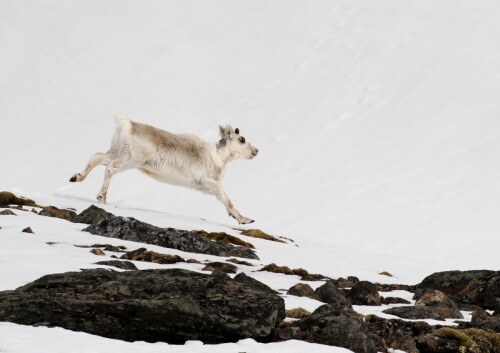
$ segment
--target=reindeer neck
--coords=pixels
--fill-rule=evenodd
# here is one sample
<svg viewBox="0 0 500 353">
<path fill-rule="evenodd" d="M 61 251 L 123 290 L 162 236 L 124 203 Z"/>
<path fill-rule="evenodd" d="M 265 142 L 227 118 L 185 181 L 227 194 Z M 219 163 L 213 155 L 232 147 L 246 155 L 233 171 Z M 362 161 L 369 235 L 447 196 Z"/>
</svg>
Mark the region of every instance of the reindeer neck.
<svg viewBox="0 0 500 353">
<path fill-rule="evenodd" d="M 220 140 L 216 145 L 216 150 L 217 154 L 219 157 L 222 165 L 221 166 L 223 170 L 229 161 L 230 162 L 233 158 L 233 156 L 226 144 L 223 143 L 222 144 Z"/>
</svg>

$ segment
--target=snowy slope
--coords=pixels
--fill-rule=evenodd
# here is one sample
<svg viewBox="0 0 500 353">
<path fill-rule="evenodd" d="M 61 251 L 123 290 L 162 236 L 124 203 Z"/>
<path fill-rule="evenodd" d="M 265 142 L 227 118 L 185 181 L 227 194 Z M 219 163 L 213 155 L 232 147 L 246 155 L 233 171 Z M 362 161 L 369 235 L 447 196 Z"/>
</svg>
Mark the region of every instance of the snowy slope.
<svg viewBox="0 0 500 353">
<path fill-rule="evenodd" d="M 68 184 L 69 177 L 82 169 L 93 152 L 107 150 L 114 128 L 113 115 L 118 114 L 174 132 L 191 132 L 216 143 L 219 124 L 233 124 L 261 153 L 252 161 L 235 161 L 227 168 L 224 186 L 241 214 L 256 219 L 255 226 L 268 232 L 293 238 L 300 246 L 280 251 L 265 247 L 260 255 L 263 263 L 274 262 L 334 277 L 354 275 L 367 280 L 415 284 L 431 272 L 454 269 L 499 269 L 498 248 L 500 184 L 500 102 L 497 97 L 500 90 L 500 3 L 492 0 L 394 1 L 298 1 L 294 0 L 252 1 L 149 1 L 142 4 L 129 0 L 70 2 L 55 1 L 5 0 L 0 2 L 0 188 L 62 207 L 84 208 L 93 202 L 102 182 L 103 167 L 97 168 L 84 183 Z M 114 177 L 108 196 L 113 213 L 130 215 L 163 226 L 215 230 L 237 225 L 214 198 L 192 191 L 158 183 L 133 170 Z M 397 276 L 390 280 L 377 274 L 384 270 Z"/>
</svg>

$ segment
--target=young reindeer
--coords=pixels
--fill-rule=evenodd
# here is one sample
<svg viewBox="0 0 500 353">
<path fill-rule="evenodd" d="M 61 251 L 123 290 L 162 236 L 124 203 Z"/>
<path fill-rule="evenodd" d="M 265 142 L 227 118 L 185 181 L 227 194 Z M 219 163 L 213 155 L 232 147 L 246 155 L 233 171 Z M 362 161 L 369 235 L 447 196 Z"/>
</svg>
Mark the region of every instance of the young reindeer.
<svg viewBox="0 0 500 353">
<path fill-rule="evenodd" d="M 180 186 L 189 187 L 207 194 L 213 195 L 224 204 L 230 216 L 234 217 L 240 224 L 247 224 L 255 221 L 241 215 L 231 202 L 221 185 L 221 181 L 226 164 L 233 159 L 240 158 L 252 159 L 257 155 L 258 149 L 254 147 L 241 136 L 237 127 L 234 131 L 230 124 L 225 127 L 219 126 L 221 139 L 216 143 L 209 143 L 193 135 L 185 134 L 174 134 L 148 125 L 137 123 L 123 117 L 115 117 L 116 123 L 116 129 L 109 151 L 105 153 L 95 153 L 91 158 L 83 171 L 75 174 L 70 178 L 70 182 L 80 182 L 84 180 L 92 169 L 98 165 L 106 165 L 104 182 L 96 200 L 100 202 L 106 204 L 106 196 L 112 176 L 120 172 L 131 169 L 137 169 L 158 181 Z"/>
</svg>

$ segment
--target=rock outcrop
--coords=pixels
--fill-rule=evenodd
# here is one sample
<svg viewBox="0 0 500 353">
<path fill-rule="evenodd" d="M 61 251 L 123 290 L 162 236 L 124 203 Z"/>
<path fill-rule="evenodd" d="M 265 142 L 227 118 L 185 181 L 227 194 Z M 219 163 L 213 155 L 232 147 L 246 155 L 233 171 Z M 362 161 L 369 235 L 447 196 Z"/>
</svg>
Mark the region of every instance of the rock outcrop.
<svg viewBox="0 0 500 353">
<path fill-rule="evenodd" d="M 294 339 L 347 348 L 357 353 L 377 353 L 377 337 L 372 333 L 363 319 L 362 315 L 356 313 L 350 309 L 343 309 L 336 305 L 331 305 L 327 304 L 320 307 L 305 319 L 293 322 L 294 323 L 279 326 L 274 332 L 273 337 L 275 341 Z"/>
<path fill-rule="evenodd" d="M 209 240 L 186 230 L 180 230 L 172 228 L 161 228 L 142 222 L 130 217 L 108 217 L 101 220 L 82 230 L 98 235 L 114 238 L 145 243 L 179 250 L 189 252 L 207 254 L 227 257 L 234 256 L 252 259 L 258 259 L 257 255 L 250 249 L 243 247 Z"/>
<path fill-rule="evenodd" d="M 370 282 L 366 281 L 361 281 L 353 286 L 351 290 L 348 291 L 346 297 L 350 300 L 353 305 L 360 305 L 381 306 L 381 299 L 377 289 L 376 285 Z"/>
<path fill-rule="evenodd" d="M 460 306 L 462 304 L 479 306 L 486 310 L 495 310 L 500 304 L 500 271 L 478 270 L 472 271 L 448 271 L 435 273 L 425 278 L 421 283 L 417 285 L 414 299 L 418 299 L 430 290 L 438 290 L 446 294 Z"/>
<path fill-rule="evenodd" d="M 143 340 L 149 342 L 161 341 L 180 345 L 187 340 L 200 340 L 207 343 L 233 342 L 244 338 L 265 339 L 285 316 L 284 300 L 272 292 L 262 291 L 258 287 L 230 279 L 227 275 L 209 275 L 178 269 L 117 272 L 103 269 L 94 269 L 45 276 L 29 284 L 12 291 L 0 292 L 0 320 L 28 325 L 56 326 L 127 341 Z"/>
</svg>

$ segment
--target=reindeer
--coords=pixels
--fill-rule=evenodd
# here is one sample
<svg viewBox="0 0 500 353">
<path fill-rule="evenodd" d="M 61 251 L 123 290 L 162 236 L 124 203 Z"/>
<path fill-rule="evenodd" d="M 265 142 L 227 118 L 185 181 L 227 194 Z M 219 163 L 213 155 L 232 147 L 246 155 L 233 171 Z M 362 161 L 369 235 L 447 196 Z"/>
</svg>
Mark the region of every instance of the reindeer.
<svg viewBox="0 0 500 353">
<path fill-rule="evenodd" d="M 241 224 L 247 224 L 255 221 L 242 216 L 234 206 L 221 186 L 221 181 L 225 167 L 229 161 L 238 158 L 252 159 L 257 155 L 258 149 L 254 147 L 241 136 L 238 128 L 234 129 L 229 125 L 225 126 L 219 126 L 221 139 L 216 143 L 209 143 L 196 136 L 188 134 L 175 134 L 147 125 L 135 122 L 122 117 L 115 117 L 116 128 L 109 151 L 105 153 L 95 153 L 91 158 L 83 171 L 75 174 L 70 178 L 69 182 L 80 182 L 84 180 L 93 168 L 99 165 L 106 165 L 104 182 L 96 200 L 106 205 L 107 192 L 113 175 L 131 169 L 137 169 L 158 181 L 180 186 L 192 188 L 207 194 L 214 195 L 226 208 L 227 212 Z"/>
</svg>

